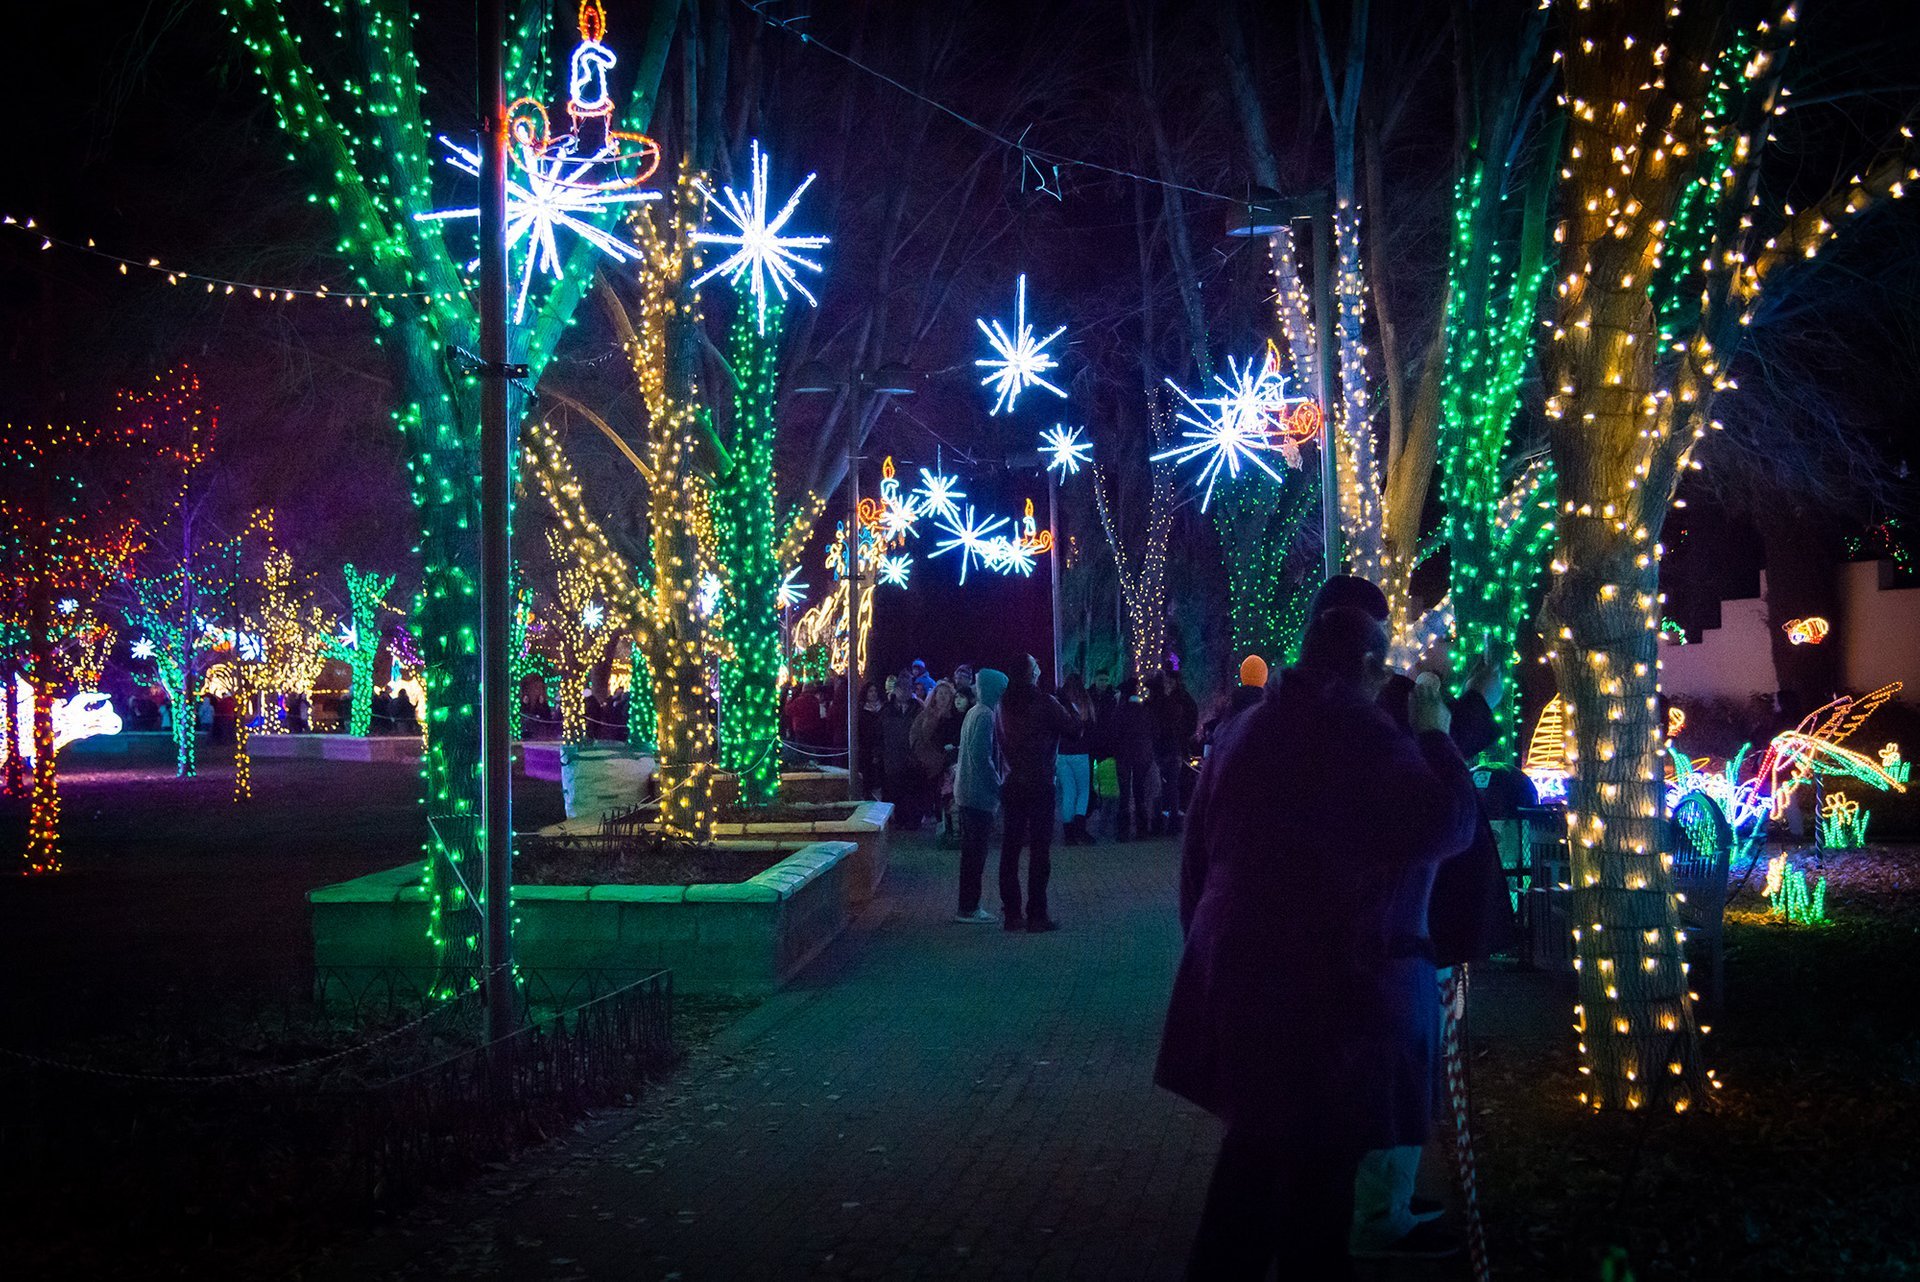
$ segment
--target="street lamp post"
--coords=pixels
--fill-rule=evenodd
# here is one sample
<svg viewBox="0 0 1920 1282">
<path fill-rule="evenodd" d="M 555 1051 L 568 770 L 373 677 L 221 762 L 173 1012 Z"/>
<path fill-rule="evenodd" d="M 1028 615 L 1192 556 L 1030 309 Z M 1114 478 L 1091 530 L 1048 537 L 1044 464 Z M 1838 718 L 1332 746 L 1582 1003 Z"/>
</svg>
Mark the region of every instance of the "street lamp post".
<svg viewBox="0 0 1920 1282">
<path fill-rule="evenodd" d="M 846 454 L 847 484 L 847 520 L 848 648 L 846 704 L 847 777 L 850 801 L 862 800 L 859 775 L 860 639 L 859 621 L 862 585 L 859 561 L 859 478 L 861 423 L 870 397 L 882 395 L 912 395 L 911 372 L 893 363 L 870 370 L 833 370 L 816 360 L 800 368 L 792 389 L 799 394 L 846 392 L 851 396 Z"/>
<path fill-rule="evenodd" d="M 1325 572 L 1330 577 L 1339 572 L 1342 562 L 1338 522 L 1337 475 L 1334 453 L 1332 408 L 1335 392 L 1333 345 L 1332 262 L 1333 227 L 1330 195 L 1323 191 L 1286 199 L 1264 187 L 1250 187 L 1246 201 L 1229 212 L 1226 235 L 1238 237 L 1267 236 L 1271 240 L 1299 220 L 1311 223 L 1314 246 L 1313 301 L 1317 381 L 1322 420 L 1319 467 Z"/>
</svg>

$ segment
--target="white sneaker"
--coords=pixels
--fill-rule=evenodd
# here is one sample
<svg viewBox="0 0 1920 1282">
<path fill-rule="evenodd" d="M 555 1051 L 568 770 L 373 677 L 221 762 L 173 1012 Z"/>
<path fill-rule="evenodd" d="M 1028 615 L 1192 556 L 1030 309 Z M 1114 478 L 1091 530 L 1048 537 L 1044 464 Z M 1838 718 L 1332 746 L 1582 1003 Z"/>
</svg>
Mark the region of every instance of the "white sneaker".
<svg viewBox="0 0 1920 1282">
<path fill-rule="evenodd" d="M 984 908 L 979 908 L 970 913 L 957 913 L 952 920 L 957 923 L 968 924 L 995 924 L 999 922 L 999 917 Z"/>
</svg>

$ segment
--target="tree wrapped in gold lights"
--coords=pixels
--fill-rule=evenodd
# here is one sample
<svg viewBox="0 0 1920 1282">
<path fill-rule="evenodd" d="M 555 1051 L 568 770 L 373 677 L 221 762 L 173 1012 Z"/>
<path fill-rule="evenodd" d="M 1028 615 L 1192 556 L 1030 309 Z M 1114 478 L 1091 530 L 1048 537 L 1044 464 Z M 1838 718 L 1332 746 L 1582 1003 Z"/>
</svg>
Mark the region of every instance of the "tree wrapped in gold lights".
<svg viewBox="0 0 1920 1282">
<path fill-rule="evenodd" d="M 1573 769 L 1567 813 L 1574 886 L 1570 907 L 1577 943 L 1585 1100 L 1595 1108 L 1686 1110 L 1706 1083 L 1663 824 L 1662 727 L 1657 715 L 1660 531 L 1678 482 L 1698 443 L 1716 426 L 1711 417 L 1745 321 L 1785 267 L 1815 254 L 1847 221 L 1919 177 L 1903 137 L 1882 159 L 1824 201 L 1796 212 L 1762 206 L 1756 182 L 1795 26 L 1792 8 L 1748 33 L 1730 30 L 1722 7 L 1655 0 L 1594 0 L 1565 9 L 1564 94 L 1569 117 L 1557 306 L 1547 358 L 1551 452 L 1558 479 L 1558 542 L 1541 622 L 1567 712 L 1567 757 Z"/>
<path fill-rule="evenodd" d="M 289 552 L 270 542 L 258 578 L 257 606 L 243 616 L 242 630 L 258 636 L 261 655 L 249 682 L 253 690 L 273 700 L 274 705 L 263 719 L 263 729 L 270 734 L 285 730 L 283 706 L 286 696 L 309 696 L 325 665 L 338 623 L 312 601 L 312 590 L 296 572 Z"/>
<path fill-rule="evenodd" d="M 604 281 L 599 292 L 632 366 L 649 421 L 643 455 L 650 492 L 649 524 L 654 576 L 636 639 L 652 677 L 657 714 L 657 755 L 663 829 L 672 835 L 699 840 L 710 836 L 716 741 L 705 698 L 710 638 L 699 608 L 700 551 L 694 522 L 684 500 L 695 489 L 695 441 L 707 431 L 700 375 L 703 337 L 699 295 L 692 283 L 699 257 L 693 234 L 699 225 L 702 197 L 684 171 L 665 201 L 647 208 L 636 222 L 640 249 L 640 307 L 632 313 Z"/>
<path fill-rule="evenodd" d="M 586 744 L 593 735 L 587 720 L 585 702 L 593 667 L 606 652 L 608 635 L 618 627 L 597 595 L 594 572 L 575 559 L 566 539 L 557 532 L 548 531 L 547 541 L 554 572 L 556 610 L 551 614 L 547 630 L 552 640 L 554 666 L 558 674 L 562 743 L 573 745 Z"/>
</svg>

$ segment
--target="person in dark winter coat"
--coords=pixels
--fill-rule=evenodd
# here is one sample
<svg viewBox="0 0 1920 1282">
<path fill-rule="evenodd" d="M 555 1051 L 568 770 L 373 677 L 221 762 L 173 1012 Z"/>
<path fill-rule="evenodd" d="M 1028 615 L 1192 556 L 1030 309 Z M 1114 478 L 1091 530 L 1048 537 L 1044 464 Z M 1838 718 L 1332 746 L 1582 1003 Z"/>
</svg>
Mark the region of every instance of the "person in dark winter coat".
<svg viewBox="0 0 1920 1282">
<path fill-rule="evenodd" d="M 1355 1174 L 1364 1151 L 1424 1139 L 1430 1126 L 1437 1038 L 1427 900 L 1435 867 L 1470 840 L 1476 805 L 1467 767 L 1446 734 L 1450 717 L 1435 680 L 1421 683 L 1410 710 L 1411 734 L 1374 703 L 1385 682 L 1385 629 L 1357 610 L 1335 609 L 1311 622 L 1298 667 L 1285 671 L 1260 704 L 1225 724 L 1196 789 L 1183 847 L 1180 907 L 1186 942 L 1171 998 L 1156 1074 L 1157 1083 L 1219 1116 L 1227 1126 L 1190 1263 L 1193 1278 L 1260 1278 L 1281 1261 L 1281 1277 L 1346 1277 Z"/>
<path fill-rule="evenodd" d="M 1057 929 L 1047 902 L 1052 834 L 1057 819 L 1056 794 L 1057 754 L 1061 737 L 1077 729 L 1077 720 L 1057 700 L 1039 689 L 1040 663 L 1029 654 L 1016 663 L 996 716 L 1004 773 L 1002 788 L 1003 838 L 999 874 L 1005 929 L 1039 933 Z M 1022 846 L 1029 851 L 1028 878 L 1024 905 L 1019 874 Z"/>
<path fill-rule="evenodd" d="M 1440 864 L 1429 901 L 1429 930 L 1437 966 L 1444 968 L 1484 960 L 1511 943 L 1516 927 L 1493 831 L 1484 813 L 1477 810 L 1474 836 L 1464 849 Z M 1352 1240 L 1354 1252 L 1371 1257 L 1436 1255 L 1459 1249 L 1458 1236 L 1416 1214 L 1413 1201 L 1424 1139 L 1366 1153 L 1361 1163 Z M 1469 674 L 1459 698 L 1450 701 L 1451 739 L 1468 762 L 1492 744 L 1496 735 L 1492 711 L 1503 695 L 1500 665 L 1483 656 Z M 1309 617 L 1340 605 L 1357 608 L 1384 625 L 1390 615 L 1385 594 L 1370 581 L 1353 576 L 1334 576 L 1321 586 L 1309 608 Z M 1379 705 L 1403 724 L 1415 678 L 1396 672 L 1389 677 Z"/>
<path fill-rule="evenodd" d="M 1154 753 L 1160 779 L 1160 825 L 1170 834 L 1180 831 L 1189 753 L 1198 730 L 1200 718 L 1197 704 L 1176 671 L 1169 670 L 1162 673 L 1158 695 L 1149 705 L 1154 715 Z"/>
<path fill-rule="evenodd" d="M 918 805 L 921 789 L 920 773 L 912 753 L 911 728 L 921 709 L 912 694 L 912 684 L 903 682 L 896 685 L 880 715 L 885 798 L 895 805 L 894 819 L 898 826 L 909 831 L 918 829 L 922 815 Z"/>
<path fill-rule="evenodd" d="M 1116 706 L 1112 714 L 1109 746 L 1116 761 L 1118 814 L 1116 821 L 1116 840 L 1126 841 L 1136 834 L 1144 836 L 1150 831 L 1155 788 L 1154 728 L 1151 708 L 1142 695 L 1138 682 L 1131 678 L 1121 684 Z"/>
</svg>

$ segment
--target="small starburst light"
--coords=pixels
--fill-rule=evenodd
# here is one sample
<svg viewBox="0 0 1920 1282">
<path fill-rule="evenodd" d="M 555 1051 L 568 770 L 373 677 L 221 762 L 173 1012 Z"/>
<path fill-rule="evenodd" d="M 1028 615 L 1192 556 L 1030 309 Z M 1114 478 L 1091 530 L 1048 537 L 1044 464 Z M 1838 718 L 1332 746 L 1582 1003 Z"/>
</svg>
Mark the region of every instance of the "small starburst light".
<svg viewBox="0 0 1920 1282">
<path fill-rule="evenodd" d="M 1057 368 L 1059 362 L 1045 349 L 1064 332 L 1065 326 L 1060 326 L 1043 338 L 1037 338 L 1025 315 L 1026 277 L 1023 272 L 1017 279 L 1015 325 L 1011 333 L 998 322 L 979 318 L 976 322 L 995 353 L 993 357 L 975 360 L 976 366 L 990 371 L 980 384 L 995 389 L 997 399 L 990 412 L 995 415 L 1014 406 L 1020 393 L 1031 385 L 1043 387 L 1064 399 L 1067 394 L 1042 376 L 1047 371 Z"/>
</svg>

